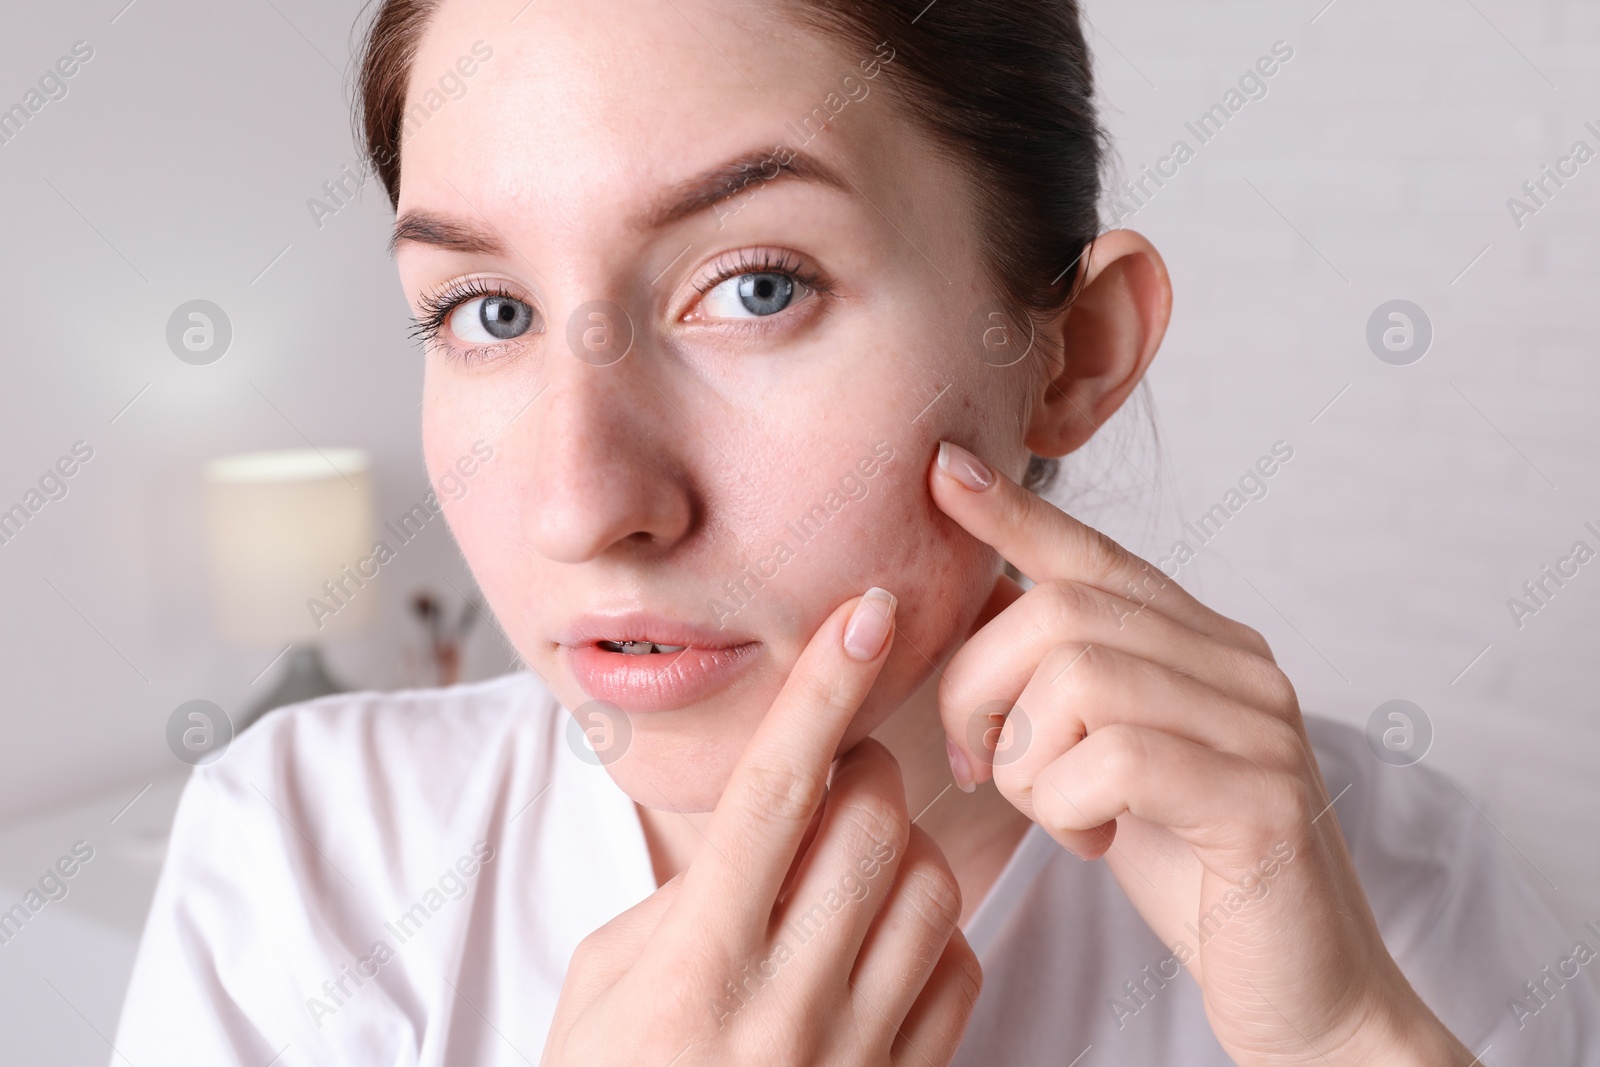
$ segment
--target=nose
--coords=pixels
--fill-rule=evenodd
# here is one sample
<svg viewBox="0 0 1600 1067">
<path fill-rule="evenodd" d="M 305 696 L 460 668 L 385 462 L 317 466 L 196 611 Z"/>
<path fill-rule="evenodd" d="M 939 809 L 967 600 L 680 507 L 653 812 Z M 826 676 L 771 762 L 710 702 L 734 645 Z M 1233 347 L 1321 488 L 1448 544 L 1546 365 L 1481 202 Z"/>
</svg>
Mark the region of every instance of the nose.
<svg viewBox="0 0 1600 1067">
<path fill-rule="evenodd" d="M 532 452 L 525 467 L 521 514 L 524 535 L 534 550 L 552 562 L 581 563 L 616 553 L 658 555 L 680 541 L 693 526 L 695 508 L 686 476 L 686 456 L 678 454 L 685 434 L 670 421 L 679 418 L 654 379 L 656 368 L 638 338 L 615 363 L 573 351 L 564 335 L 555 332 L 545 362 L 545 389 L 527 414 L 525 446 Z"/>
</svg>

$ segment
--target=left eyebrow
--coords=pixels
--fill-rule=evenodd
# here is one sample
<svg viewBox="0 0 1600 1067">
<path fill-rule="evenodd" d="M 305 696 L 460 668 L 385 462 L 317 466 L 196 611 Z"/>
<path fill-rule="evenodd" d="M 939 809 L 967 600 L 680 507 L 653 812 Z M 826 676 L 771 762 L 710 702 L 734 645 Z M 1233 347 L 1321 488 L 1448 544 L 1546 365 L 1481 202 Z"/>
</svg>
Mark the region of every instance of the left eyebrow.
<svg viewBox="0 0 1600 1067">
<path fill-rule="evenodd" d="M 676 185 L 652 207 L 629 221 L 632 227 L 641 230 L 660 229 L 709 208 L 750 188 L 785 179 L 811 182 L 847 193 L 855 192 L 853 186 L 830 166 L 814 155 L 789 148 L 787 160 L 779 160 L 774 149 L 757 148 L 745 152 Z"/>
</svg>

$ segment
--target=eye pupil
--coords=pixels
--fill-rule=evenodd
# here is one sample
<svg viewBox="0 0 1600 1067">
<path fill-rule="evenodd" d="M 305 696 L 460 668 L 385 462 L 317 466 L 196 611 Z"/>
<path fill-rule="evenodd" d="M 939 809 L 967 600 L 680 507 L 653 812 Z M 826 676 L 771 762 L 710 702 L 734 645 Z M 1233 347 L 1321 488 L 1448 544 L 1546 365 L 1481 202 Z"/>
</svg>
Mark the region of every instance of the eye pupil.
<svg viewBox="0 0 1600 1067">
<path fill-rule="evenodd" d="M 493 337 L 503 340 L 515 338 L 526 332 L 531 324 L 532 312 L 529 306 L 521 302 L 502 297 L 491 296 L 483 299 L 479 315 L 482 326 Z"/>
<path fill-rule="evenodd" d="M 791 301 L 794 291 L 794 281 L 786 275 L 778 273 L 754 273 L 741 276 L 738 289 L 741 304 L 753 315 L 771 315 L 783 310 Z"/>
</svg>

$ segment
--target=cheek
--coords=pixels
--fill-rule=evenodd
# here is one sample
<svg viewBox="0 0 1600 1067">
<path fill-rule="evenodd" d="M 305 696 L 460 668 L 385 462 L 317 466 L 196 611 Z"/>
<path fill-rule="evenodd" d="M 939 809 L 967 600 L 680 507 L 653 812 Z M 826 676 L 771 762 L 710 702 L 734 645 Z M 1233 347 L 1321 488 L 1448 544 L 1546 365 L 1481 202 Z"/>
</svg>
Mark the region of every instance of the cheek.
<svg viewBox="0 0 1600 1067">
<path fill-rule="evenodd" d="M 840 527 L 831 532 L 826 549 L 801 569 L 791 589 L 806 602 L 803 624 L 789 663 L 821 620 L 842 601 L 878 584 L 898 597 L 896 638 L 890 656 L 869 698 L 846 737 L 846 745 L 867 734 L 897 709 L 962 643 L 992 589 L 1002 564 L 996 552 L 970 535 L 934 505 L 926 481 L 937 443 L 921 440 L 914 451 L 898 448 L 894 462 L 867 481 L 868 495 L 842 509 Z"/>
<path fill-rule="evenodd" d="M 872 554 L 888 582 L 881 581 L 901 600 L 897 613 L 897 646 L 890 659 L 915 670 L 915 678 L 908 682 L 896 671 L 908 695 L 965 640 L 968 630 L 991 591 L 1002 564 L 996 552 L 972 536 L 936 507 L 925 483 L 934 448 L 930 447 L 927 462 L 914 471 L 901 471 L 902 479 L 915 484 L 898 486 L 888 509 L 880 535 Z"/>
<path fill-rule="evenodd" d="M 451 414 L 447 404 L 430 395 L 424 402 L 422 426 L 422 444 L 424 464 L 430 484 L 442 504 L 453 528 L 463 510 L 462 503 L 471 502 L 457 499 L 461 494 L 458 487 L 457 460 L 464 455 L 469 455 L 473 438 L 473 427 Z"/>
<path fill-rule="evenodd" d="M 995 555 L 936 507 L 925 483 L 935 446 L 928 446 L 928 455 L 907 463 L 904 456 L 894 472 L 886 472 L 873 508 L 863 516 L 865 528 L 855 532 L 858 539 L 843 564 L 863 589 L 872 584 L 884 585 L 899 598 L 903 608 L 913 609 L 902 620 L 902 627 L 919 627 L 926 634 L 959 619 L 973 586 L 992 584 L 992 569 L 986 564 Z"/>
<path fill-rule="evenodd" d="M 475 580 L 498 613 L 513 606 L 506 601 L 506 591 L 517 588 L 515 562 L 522 556 L 515 541 L 519 528 L 515 514 L 507 505 L 516 499 L 513 489 L 518 477 L 517 459 L 505 439 L 491 436 L 496 427 L 505 425 L 492 411 L 486 415 L 481 406 L 468 403 L 468 397 L 456 393 L 434 380 L 431 367 L 425 385 L 422 418 L 422 445 L 424 465 L 452 535 L 468 563 Z M 492 459 L 484 463 L 474 449 L 486 443 L 492 448 Z M 465 459 L 471 475 L 463 475 L 460 463 Z"/>
</svg>

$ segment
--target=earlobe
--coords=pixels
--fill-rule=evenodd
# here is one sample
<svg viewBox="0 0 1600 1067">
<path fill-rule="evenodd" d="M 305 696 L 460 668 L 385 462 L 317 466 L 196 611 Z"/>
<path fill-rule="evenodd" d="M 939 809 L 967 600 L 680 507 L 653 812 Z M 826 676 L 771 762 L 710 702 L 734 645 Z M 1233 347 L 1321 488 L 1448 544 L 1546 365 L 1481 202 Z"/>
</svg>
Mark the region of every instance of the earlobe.
<svg viewBox="0 0 1600 1067">
<path fill-rule="evenodd" d="M 1048 457 L 1064 456 L 1082 446 L 1128 398 L 1145 374 L 1165 333 L 1171 310 L 1171 284 L 1164 262 L 1152 244 L 1136 231 L 1117 229 L 1099 235 L 1089 247 L 1087 274 L 1076 299 L 1051 328 L 1058 352 L 1048 381 L 1041 383 L 1035 396 L 1024 444 L 1035 454 Z"/>
</svg>

